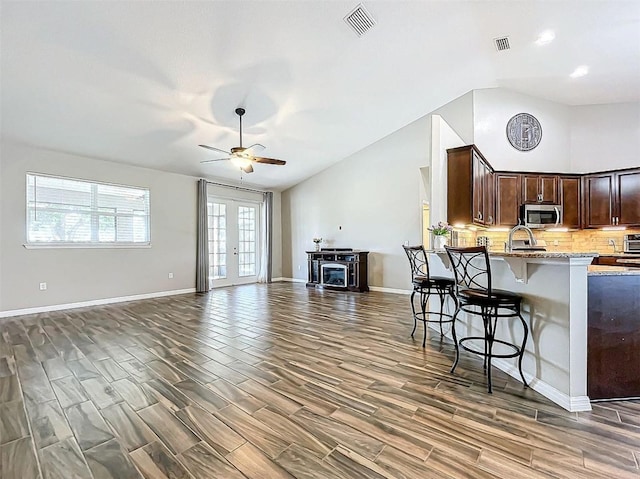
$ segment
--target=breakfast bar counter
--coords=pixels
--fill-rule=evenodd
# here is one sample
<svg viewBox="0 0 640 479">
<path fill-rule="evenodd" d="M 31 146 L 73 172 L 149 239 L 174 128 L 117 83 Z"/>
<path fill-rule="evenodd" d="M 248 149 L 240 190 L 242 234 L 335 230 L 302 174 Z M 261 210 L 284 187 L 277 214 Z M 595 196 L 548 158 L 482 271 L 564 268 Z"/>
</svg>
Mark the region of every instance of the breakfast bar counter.
<svg viewBox="0 0 640 479">
<path fill-rule="evenodd" d="M 591 409 L 590 399 L 587 394 L 587 298 L 589 267 L 597 253 L 531 252 L 489 252 L 493 287 L 510 291 L 524 296 L 522 314 L 530 330 L 523 361 L 523 372 L 531 387 L 564 408 L 570 411 L 583 411 Z M 461 314 L 456 326 L 459 336 L 465 335 L 469 336 L 482 334 L 482 322 L 468 318 Z M 431 255 L 438 258 L 431 261 L 433 275 L 451 275 L 446 251 L 430 251 Z M 519 328 L 509 328 L 509 322 L 499 322 L 495 335 L 517 344 L 523 340 Z M 492 363 L 515 378 L 519 377 L 516 359 L 497 359 Z"/>
</svg>

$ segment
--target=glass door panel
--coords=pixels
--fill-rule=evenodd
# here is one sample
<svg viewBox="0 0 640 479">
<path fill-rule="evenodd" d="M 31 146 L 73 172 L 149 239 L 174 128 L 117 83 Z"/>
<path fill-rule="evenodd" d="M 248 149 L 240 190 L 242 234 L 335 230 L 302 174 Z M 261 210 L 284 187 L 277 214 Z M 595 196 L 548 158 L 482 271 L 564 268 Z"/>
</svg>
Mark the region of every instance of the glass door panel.
<svg viewBox="0 0 640 479">
<path fill-rule="evenodd" d="M 259 205 L 224 199 L 213 199 L 208 202 L 209 229 L 210 287 L 217 287 L 256 282 L 259 268 L 258 240 L 259 234 Z"/>
</svg>

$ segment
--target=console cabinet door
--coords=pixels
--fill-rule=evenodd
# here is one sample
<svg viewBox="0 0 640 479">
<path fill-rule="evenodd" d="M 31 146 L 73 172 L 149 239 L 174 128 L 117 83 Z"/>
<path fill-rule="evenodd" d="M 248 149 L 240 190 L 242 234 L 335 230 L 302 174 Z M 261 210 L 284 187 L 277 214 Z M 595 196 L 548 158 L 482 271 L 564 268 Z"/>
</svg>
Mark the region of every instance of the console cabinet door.
<svg viewBox="0 0 640 479">
<path fill-rule="evenodd" d="M 563 219 L 562 226 L 569 228 L 581 228 L 581 181 L 579 176 L 561 176 L 559 179 L 559 187 L 560 203 L 563 209 Z"/>
<path fill-rule="evenodd" d="M 521 200 L 521 178 L 519 174 L 501 173 L 496 173 L 495 177 L 496 193 L 496 202 L 495 223 L 499 226 L 507 226 L 511 227 L 517 225 L 519 221 L 519 217 Z"/>
<path fill-rule="evenodd" d="M 616 173 L 615 181 L 616 193 L 616 225 L 635 226 L 640 226 L 640 169 Z"/>
</svg>

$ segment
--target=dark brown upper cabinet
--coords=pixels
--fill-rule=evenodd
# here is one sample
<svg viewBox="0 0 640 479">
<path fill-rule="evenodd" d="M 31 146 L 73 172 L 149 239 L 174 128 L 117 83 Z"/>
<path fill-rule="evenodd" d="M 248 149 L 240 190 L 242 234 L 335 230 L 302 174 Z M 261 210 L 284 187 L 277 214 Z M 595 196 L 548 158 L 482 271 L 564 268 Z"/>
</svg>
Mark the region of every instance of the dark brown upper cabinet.
<svg viewBox="0 0 640 479">
<path fill-rule="evenodd" d="M 495 193 L 493 179 L 493 170 L 478 150 L 472 145 L 447 150 L 448 156 L 448 163 L 447 167 L 448 175 L 448 223 L 455 224 L 489 226 L 494 225 L 495 211 Z"/>
<path fill-rule="evenodd" d="M 568 228 L 577 229 L 581 227 L 581 211 L 582 207 L 581 196 L 581 177 L 577 175 L 563 175 L 559 177 L 558 184 L 559 202 L 563 210 L 563 215 L 562 226 Z"/>
<path fill-rule="evenodd" d="M 519 222 L 519 218 L 521 199 L 521 175 L 516 173 L 507 173 L 499 172 L 495 174 L 496 208 L 495 217 L 497 226 L 516 226 Z"/>
<path fill-rule="evenodd" d="M 495 172 L 474 144 L 448 150 L 448 183 L 447 202 L 449 223 L 456 225 L 473 225 L 485 227 L 498 226 L 513 226 L 519 223 L 521 204 L 560 204 L 564 210 L 562 226 L 573 229 L 618 226 L 640 227 L 640 168 L 633 168 L 589 174 L 543 174 L 532 172 Z"/>
<path fill-rule="evenodd" d="M 522 203 L 527 204 L 558 204 L 558 176 L 554 175 L 540 175 L 522 174 Z"/>
<path fill-rule="evenodd" d="M 585 228 L 594 228 L 610 226 L 640 226 L 640 169 L 632 169 L 610 172 L 606 172 L 587 175 L 583 176 L 583 196 L 584 218 L 583 224 Z"/>
</svg>

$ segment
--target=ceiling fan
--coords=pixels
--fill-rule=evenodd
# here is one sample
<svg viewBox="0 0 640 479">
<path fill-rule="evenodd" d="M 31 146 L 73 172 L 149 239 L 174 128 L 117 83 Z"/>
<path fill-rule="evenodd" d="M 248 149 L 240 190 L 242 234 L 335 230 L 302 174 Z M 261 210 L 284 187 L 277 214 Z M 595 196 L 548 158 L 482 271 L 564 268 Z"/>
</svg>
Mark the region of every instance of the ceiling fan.
<svg viewBox="0 0 640 479">
<path fill-rule="evenodd" d="M 252 163 L 260 163 L 276 165 L 284 165 L 287 163 L 282 160 L 256 156 L 253 153 L 253 151 L 265 149 L 263 145 L 257 143 L 247 147 L 242 147 L 242 117 L 245 113 L 245 109 L 236 107 L 235 112 L 239 117 L 240 133 L 240 146 L 234 147 L 229 151 L 206 145 L 201 144 L 200 147 L 225 154 L 227 157 L 201 161 L 201 163 L 208 163 L 218 161 L 230 160 L 243 171 L 246 173 L 254 172 Z"/>
</svg>

